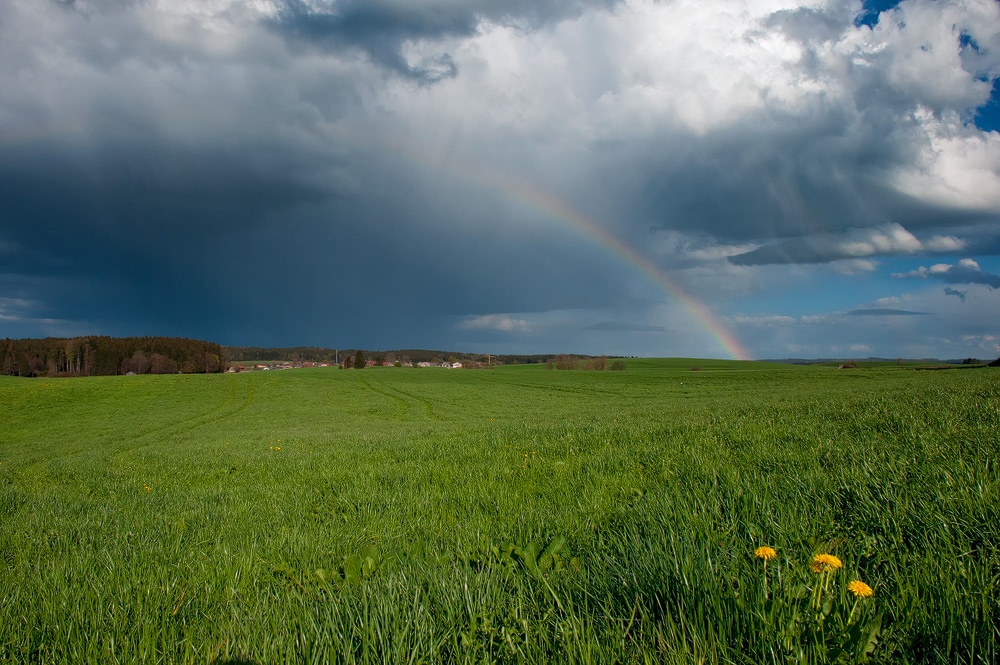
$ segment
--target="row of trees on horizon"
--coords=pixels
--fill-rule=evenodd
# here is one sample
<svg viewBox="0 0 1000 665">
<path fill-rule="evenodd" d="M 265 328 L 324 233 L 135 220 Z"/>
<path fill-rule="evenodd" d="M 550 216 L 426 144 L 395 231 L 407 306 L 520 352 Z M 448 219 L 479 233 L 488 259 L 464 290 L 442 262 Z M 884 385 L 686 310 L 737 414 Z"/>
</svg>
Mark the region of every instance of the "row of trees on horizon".
<svg viewBox="0 0 1000 665">
<path fill-rule="evenodd" d="M 224 349 L 217 343 L 173 337 L 135 337 L 117 338 L 104 336 L 91 337 L 0 340 L 0 374 L 20 377 L 93 376 L 140 374 L 213 373 L 226 371 L 228 364 Z"/>
<path fill-rule="evenodd" d="M 590 356 L 576 354 L 553 356 L 549 354 L 489 354 L 420 349 L 403 349 L 384 351 L 354 348 L 292 347 L 287 348 L 226 346 L 224 350 L 230 362 L 301 362 L 305 361 L 334 363 L 354 367 L 359 349 L 366 359 L 374 360 L 379 364 L 392 365 L 396 362 L 407 363 L 430 362 L 435 363 L 460 361 L 463 365 L 476 364 L 488 365 L 533 364 L 550 362 L 557 358 L 573 358 L 586 361 Z"/>
</svg>

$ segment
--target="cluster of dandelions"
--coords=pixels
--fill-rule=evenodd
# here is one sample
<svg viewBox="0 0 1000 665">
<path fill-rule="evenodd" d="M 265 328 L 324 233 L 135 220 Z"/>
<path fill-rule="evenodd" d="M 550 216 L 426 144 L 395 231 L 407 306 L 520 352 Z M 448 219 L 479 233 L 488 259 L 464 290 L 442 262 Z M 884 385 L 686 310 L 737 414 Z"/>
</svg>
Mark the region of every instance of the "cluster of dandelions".
<svg viewBox="0 0 1000 665">
<path fill-rule="evenodd" d="M 777 631 L 776 636 L 786 648 L 818 648 L 822 654 L 851 654 L 861 658 L 873 648 L 875 637 L 879 632 L 880 617 L 866 623 L 868 600 L 874 596 L 873 588 L 858 578 L 847 582 L 846 590 L 855 597 L 845 622 L 846 605 L 838 602 L 839 593 L 831 590 L 845 565 L 841 559 L 830 553 L 816 553 L 809 562 L 809 568 L 815 576 L 812 584 L 798 584 L 799 575 L 795 574 L 796 582 L 782 587 L 786 592 L 780 602 L 777 594 L 772 598 L 768 593 L 768 563 L 778 558 L 778 553 L 774 547 L 762 546 L 754 549 L 754 556 L 762 561 L 764 569 L 763 582 L 764 594 L 762 608 L 769 624 Z M 781 568 L 776 561 L 778 586 L 781 586 Z"/>
<path fill-rule="evenodd" d="M 834 555 L 826 553 L 815 554 L 810 563 L 810 569 L 815 573 L 823 576 L 823 589 L 826 590 L 829 580 L 829 575 L 843 567 L 843 562 Z M 856 599 L 872 597 L 874 593 L 872 587 L 860 580 L 854 580 L 847 584 L 848 591 L 852 593 Z M 766 571 L 767 563 L 777 557 L 777 552 L 774 548 L 767 546 L 761 546 L 754 550 L 755 557 L 763 560 L 765 573 L 764 582 L 765 594 L 766 596 L 767 582 Z"/>
</svg>

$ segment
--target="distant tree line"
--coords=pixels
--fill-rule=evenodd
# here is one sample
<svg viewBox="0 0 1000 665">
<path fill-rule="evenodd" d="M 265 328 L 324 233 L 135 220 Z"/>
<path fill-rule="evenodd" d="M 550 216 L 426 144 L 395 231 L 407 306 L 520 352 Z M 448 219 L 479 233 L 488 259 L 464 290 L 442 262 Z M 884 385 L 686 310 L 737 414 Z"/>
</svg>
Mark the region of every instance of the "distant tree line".
<svg viewBox="0 0 1000 665">
<path fill-rule="evenodd" d="M 483 367 L 493 365 L 532 364 L 549 362 L 553 357 L 549 354 L 488 354 L 419 349 L 401 349 L 385 351 L 351 348 L 337 349 L 305 346 L 284 348 L 266 347 L 225 346 L 224 351 L 229 361 L 242 363 L 258 361 L 271 362 L 300 362 L 304 361 L 338 363 L 346 367 L 357 367 L 358 350 L 366 360 L 370 359 L 380 365 L 408 364 L 422 362 L 442 363 L 446 361 L 460 362 L 466 367 Z M 592 356 L 570 355 L 561 357 L 589 360 Z"/>
<path fill-rule="evenodd" d="M 225 371 L 228 363 L 222 346 L 211 342 L 172 337 L 139 337 L 117 338 L 105 336 L 90 337 L 0 340 L 0 374 L 26 377 L 49 376 L 95 376 L 135 374 L 213 373 Z"/>
</svg>

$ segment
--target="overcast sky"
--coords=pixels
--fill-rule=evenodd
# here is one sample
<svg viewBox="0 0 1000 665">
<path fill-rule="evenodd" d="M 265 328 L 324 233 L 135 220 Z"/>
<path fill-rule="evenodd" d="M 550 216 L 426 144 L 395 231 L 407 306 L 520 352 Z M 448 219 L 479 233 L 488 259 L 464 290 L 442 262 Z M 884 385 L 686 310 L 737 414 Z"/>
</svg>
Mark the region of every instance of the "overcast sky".
<svg viewBox="0 0 1000 665">
<path fill-rule="evenodd" d="M 864 3 L 839 0 L 406 0 L 0 0 L 0 337 L 177 335 L 239 345 L 447 349 L 456 351 L 719 357 L 1000 357 L 1000 4 L 995 0 L 914 0 Z"/>
</svg>

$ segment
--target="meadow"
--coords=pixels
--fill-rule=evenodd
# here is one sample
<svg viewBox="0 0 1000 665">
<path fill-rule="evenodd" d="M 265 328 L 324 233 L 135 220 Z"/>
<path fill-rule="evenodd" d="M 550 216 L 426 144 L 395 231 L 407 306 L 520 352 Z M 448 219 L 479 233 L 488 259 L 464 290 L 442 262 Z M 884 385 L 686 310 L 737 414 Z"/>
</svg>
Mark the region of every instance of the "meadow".
<svg viewBox="0 0 1000 665">
<path fill-rule="evenodd" d="M 240 374 L 0 380 L 0 662 L 31 663 L 995 663 L 1000 655 L 1000 369 L 924 371 L 892 366 L 844 370 L 719 361 L 629 360 L 627 371 L 548 371 L 538 365 L 479 370 L 323 368 Z"/>
</svg>

